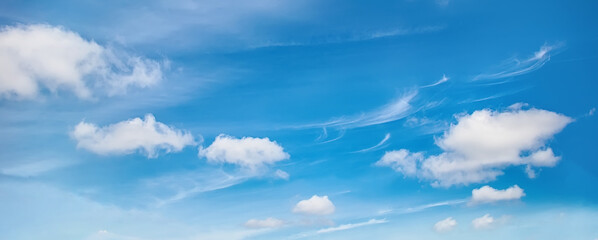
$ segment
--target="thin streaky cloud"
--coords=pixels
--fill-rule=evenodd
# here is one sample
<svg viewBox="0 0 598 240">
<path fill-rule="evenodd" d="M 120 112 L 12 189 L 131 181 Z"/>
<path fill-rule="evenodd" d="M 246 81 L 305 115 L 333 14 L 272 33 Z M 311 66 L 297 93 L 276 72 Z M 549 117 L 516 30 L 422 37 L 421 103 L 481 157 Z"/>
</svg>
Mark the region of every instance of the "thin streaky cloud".
<svg viewBox="0 0 598 240">
<path fill-rule="evenodd" d="M 345 129 L 341 129 L 339 132 L 339 135 L 335 138 L 321 142 L 317 143 L 319 144 L 323 144 L 332 142 L 336 141 L 340 139 L 345 136 L 346 131 Z"/>
<path fill-rule="evenodd" d="M 426 88 L 436 86 L 446 82 L 451 79 L 448 77 L 444 74 L 443 74 L 442 78 L 436 82 L 432 84 L 423 86 L 419 88 Z"/>
<path fill-rule="evenodd" d="M 348 129 L 357 128 L 387 123 L 401 119 L 411 114 L 414 110 L 414 109 L 411 103 L 418 93 L 417 91 L 410 91 L 408 93 L 378 109 L 355 116 L 349 117 L 344 116 L 327 122 L 321 123 L 303 125 L 295 128 L 320 128 L 329 127 L 343 129 Z"/>
<path fill-rule="evenodd" d="M 363 222 L 346 224 L 340 225 L 336 227 L 333 227 L 321 229 L 316 232 L 318 234 L 334 232 L 339 231 L 347 230 L 360 227 L 377 224 L 387 223 L 388 221 L 385 219 L 370 219 L 370 220 Z"/>
<path fill-rule="evenodd" d="M 360 150 L 352 152 L 353 153 L 357 153 L 368 152 L 380 149 L 383 145 L 384 144 L 390 139 L 391 135 L 390 133 L 386 133 L 385 137 L 377 144 L 374 146 Z"/>
<path fill-rule="evenodd" d="M 419 212 L 432 208 L 447 206 L 459 205 L 467 203 L 470 199 L 457 199 L 455 200 L 451 200 L 439 202 L 412 207 L 407 208 L 395 209 L 386 209 L 379 212 L 379 215 L 393 214 L 397 214 L 399 215 L 411 213 Z"/>
<path fill-rule="evenodd" d="M 473 78 L 473 81 L 482 80 L 488 80 L 499 79 L 521 75 L 540 69 L 543 66 L 550 60 L 551 56 L 551 52 L 560 47 L 559 45 L 544 45 L 531 56 L 525 59 L 521 60 L 516 58 L 512 60 L 510 64 L 503 66 L 503 70 L 497 72 L 489 73 L 483 73 L 478 75 Z"/>
</svg>

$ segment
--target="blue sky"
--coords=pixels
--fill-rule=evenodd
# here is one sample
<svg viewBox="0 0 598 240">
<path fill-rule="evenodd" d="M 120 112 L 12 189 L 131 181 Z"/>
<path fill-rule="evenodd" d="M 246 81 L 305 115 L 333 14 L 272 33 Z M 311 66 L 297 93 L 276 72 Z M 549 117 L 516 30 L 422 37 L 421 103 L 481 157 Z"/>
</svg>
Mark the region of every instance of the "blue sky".
<svg viewBox="0 0 598 240">
<path fill-rule="evenodd" d="M 598 157 L 594 148 L 598 141 L 596 68 L 598 61 L 597 3 L 590 1 L 485 1 L 451 0 L 358 1 L 188 0 L 160 1 L 6 1 L 0 3 L 0 208 L 0 239 L 120 240 L 307 239 L 598 239 Z"/>
</svg>

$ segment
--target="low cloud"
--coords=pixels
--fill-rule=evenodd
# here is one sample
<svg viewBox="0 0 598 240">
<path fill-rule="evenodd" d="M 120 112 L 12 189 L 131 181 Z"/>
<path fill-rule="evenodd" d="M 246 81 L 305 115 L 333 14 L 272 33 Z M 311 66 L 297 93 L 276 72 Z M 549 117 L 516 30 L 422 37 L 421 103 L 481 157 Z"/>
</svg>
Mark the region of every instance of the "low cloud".
<svg viewBox="0 0 598 240">
<path fill-rule="evenodd" d="M 451 217 L 449 217 L 445 219 L 438 222 L 434 225 L 434 230 L 437 232 L 441 233 L 448 232 L 454 229 L 455 226 L 456 228 L 457 222 L 457 221 Z"/>
<path fill-rule="evenodd" d="M 498 201 L 517 200 L 521 198 L 525 195 L 524 191 L 517 185 L 512 186 L 506 189 L 502 190 L 495 189 L 489 186 L 484 186 L 478 189 L 472 190 L 471 204 L 486 203 L 494 202 Z"/>
<path fill-rule="evenodd" d="M 206 148 L 202 147 L 199 148 L 198 157 L 205 157 L 209 163 L 224 163 L 237 165 L 250 170 L 256 170 L 264 166 L 276 163 L 290 158 L 290 155 L 284 151 L 283 147 L 268 138 L 258 138 L 250 137 L 236 138 L 222 134 L 217 136 L 213 143 Z"/>
<path fill-rule="evenodd" d="M 0 31 L 0 97 L 12 99 L 34 99 L 42 92 L 48 91 L 54 93 L 63 91 L 70 92 L 79 98 L 90 99 L 94 97 L 93 90 L 98 90 L 107 95 L 123 94 L 130 87 L 136 87 L 143 88 L 155 85 L 162 79 L 162 65 L 156 61 L 137 56 L 132 56 L 124 52 L 100 45 L 92 40 L 85 39 L 76 33 L 60 27 L 40 24 L 36 25 L 22 25 L 3 27 Z"/>
<path fill-rule="evenodd" d="M 179 130 L 156 121 L 154 115 L 148 114 L 144 119 L 136 118 L 101 127 L 94 124 L 83 121 L 78 124 L 70 134 L 77 142 L 77 147 L 85 149 L 94 153 L 102 155 L 119 154 L 130 154 L 138 151 L 150 158 L 156 157 L 160 151 L 169 152 L 176 152 L 180 151 L 187 146 L 195 145 L 194 139 L 190 133 L 185 131 Z"/>
<path fill-rule="evenodd" d="M 553 167 L 560 160 L 560 156 L 555 156 L 553 150 L 547 146 L 547 141 L 560 131 L 573 120 L 566 116 L 553 112 L 533 108 L 526 110 L 515 108 L 510 108 L 503 111 L 497 111 L 486 109 L 476 111 L 471 114 L 464 114 L 457 116 L 457 123 L 450 126 L 441 137 L 435 138 L 435 144 L 444 151 L 440 154 L 425 157 L 422 152 L 411 152 L 406 149 L 387 152 L 375 165 L 382 166 L 387 166 L 404 175 L 433 181 L 432 185 L 439 186 L 463 185 L 493 181 L 498 176 L 502 175 L 505 167 L 523 165 L 530 168 L 539 167 Z"/>
<path fill-rule="evenodd" d="M 309 215 L 329 215 L 335 213 L 335 207 L 333 203 L 329 200 L 328 196 L 323 196 L 321 197 L 317 195 L 313 195 L 310 199 L 299 201 L 293 209 L 293 213 L 297 213 Z"/>
<path fill-rule="evenodd" d="M 484 229 L 489 228 L 495 223 L 495 219 L 491 216 L 489 214 L 485 214 L 484 216 L 477 218 L 472 221 L 472 224 L 475 229 Z"/>
</svg>

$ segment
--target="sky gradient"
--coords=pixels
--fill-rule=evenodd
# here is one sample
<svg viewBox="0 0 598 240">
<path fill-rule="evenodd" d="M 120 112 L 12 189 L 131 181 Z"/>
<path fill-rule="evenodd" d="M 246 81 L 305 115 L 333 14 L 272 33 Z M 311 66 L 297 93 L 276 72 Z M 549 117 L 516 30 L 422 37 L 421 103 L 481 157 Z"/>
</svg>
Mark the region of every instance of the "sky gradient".
<svg viewBox="0 0 598 240">
<path fill-rule="evenodd" d="M 0 3 L 0 189 L 0 239 L 105 240 L 384 239 L 598 239 L 598 154 L 593 150 L 598 142 L 598 122 L 595 112 L 598 105 L 598 27 L 598 1 L 482 1 L 460 0 L 347 1 L 204 0 L 94 1 L 5 1 Z"/>
</svg>

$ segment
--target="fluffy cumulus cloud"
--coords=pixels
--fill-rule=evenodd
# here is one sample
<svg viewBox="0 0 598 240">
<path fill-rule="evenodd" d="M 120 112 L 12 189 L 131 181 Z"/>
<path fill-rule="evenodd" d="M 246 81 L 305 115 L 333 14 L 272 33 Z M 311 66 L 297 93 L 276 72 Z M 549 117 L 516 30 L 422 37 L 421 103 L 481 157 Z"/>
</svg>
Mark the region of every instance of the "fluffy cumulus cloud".
<svg viewBox="0 0 598 240">
<path fill-rule="evenodd" d="M 456 225 L 457 225 L 457 221 L 451 217 L 449 217 L 445 219 L 438 222 L 434 225 L 434 229 L 435 231 L 440 233 L 447 232 L 453 230 Z"/>
<path fill-rule="evenodd" d="M 323 196 L 321 197 L 317 195 L 313 195 L 310 199 L 303 200 L 297 203 L 293 210 L 294 213 L 297 213 L 309 215 L 329 215 L 334 213 L 335 207 L 333 203 L 329 200 L 328 196 Z"/>
<path fill-rule="evenodd" d="M 195 145 L 194 139 L 190 133 L 170 127 L 157 121 L 153 115 L 147 114 L 144 119 L 136 118 L 127 120 L 103 127 L 99 127 L 94 124 L 83 121 L 78 124 L 71 133 L 72 137 L 77 141 L 77 147 L 82 148 L 101 155 L 116 154 L 128 154 L 139 151 L 150 157 L 156 157 L 160 151 L 171 152 L 176 152 L 180 151 L 186 146 Z"/>
<path fill-rule="evenodd" d="M 257 169 L 266 165 L 276 163 L 276 162 L 288 159 L 290 155 L 284 151 L 283 147 L 268 138 L 262 138 L 244 137 L 240 139 L 225 135 L 218 135 L 212 144 L 206 148 L 200 147 L 198 155 L 200 157 L 205 157 L 209 163 L 226 163 L 238 165 L 250 169 Z"/>
<path fill-rule="evenodd" d="M 406 176 L 415 176 L 417 172 L 417 163 L 423 161 L 424 157 L 422 153 L 410 153 L 408 150 L 402 149 L 401 150 L 391 151 L 386 152 L 384 156 L 375 164 L 378 166 L 386 166 L 390 167 L 396 171 L 401 173 Z"/>
<path fill-rule="evenodd" d="M 490 228 L 495 221 L 495 219 L 491 216 L 489 214 L 485 214 L 484 216 L 477 218 L 472 221 L 472 224 L 475 229 L 483 229 Z"/>
<path fill-rule="evenodd" d="M 250 228 L 278 228 L 283 226 L 284 225 L 284 221 L 274 218 L 270 217 L 262 220 L 256 219 L 251 219 L 247 221 L 244 225 L 245 227 Z"/>
<path fill-rule="evenodd" d="M 472 190 L 472 195 L 471 202 L 472 204 L 481 203 L 486 203 L 500 201 L 513 200 L 517 200 L 521 198 L 525 195 L 524 191 L 517 185 L 512 186 L 506 189 L 502 190 L 495 189 L 489 186 L 484 186 L 478 189 Z"/>
<path fill-rule="evenodd" d="M 522 165 L 527 166 L 528 172 L 535 167 L 552 167 L 560 160 L 560 156 L 555 156 L 553 151 L 546 142 L 573 120 L 568 117 L 554 112 L 533 108 L 525 110 L 518 108 L 510 108 L 503 111 L 497 111 L 486 109 L 458 116 L 456 124 L 452 124 L 442 137 L 436 138 L 436 145 L 444 151 L 439 154 L 425 157 L 419 152 L 414 153 L 405 149 L 387 152 L 376 164 L 380 166 L 388 166 L 407 176 L 415 176 L 423 179 L 432 180 L 434 186 L 446 186 L 494 181 L 498 175 L 502 175 L 505 167 Z"/>
<path fill-rule="evenodd" d="M 93 41 L 84 39 L 78 34 L 60 27 L 45 25 L 18 25 L 0 29 L 0 97 L 15 99 L 31 99 L 46 91 L 51 92 L 66 91 L 71 92 L 80 98 L 93 98 L 92 90 L 101 89 L 107 96 L 124 92 L 129 86 L 144 87 L 155 85 L 162 77 L 161 65 L 155 61 L 127 54 L 100 45 Z"/>
</svg>

